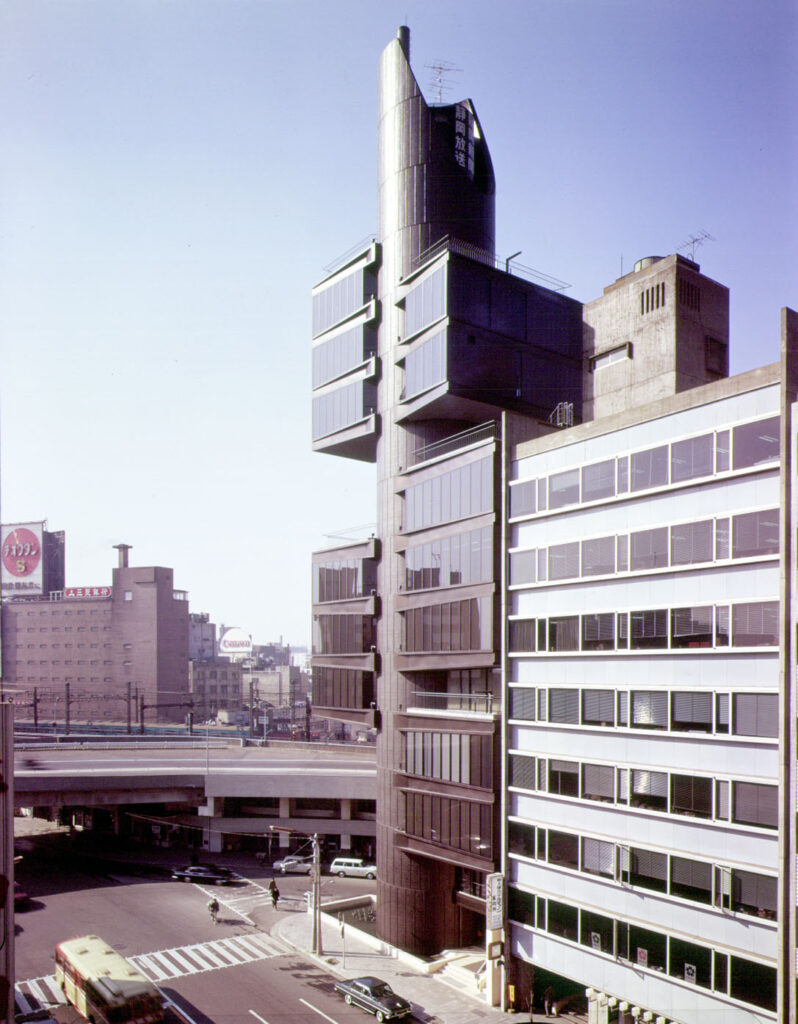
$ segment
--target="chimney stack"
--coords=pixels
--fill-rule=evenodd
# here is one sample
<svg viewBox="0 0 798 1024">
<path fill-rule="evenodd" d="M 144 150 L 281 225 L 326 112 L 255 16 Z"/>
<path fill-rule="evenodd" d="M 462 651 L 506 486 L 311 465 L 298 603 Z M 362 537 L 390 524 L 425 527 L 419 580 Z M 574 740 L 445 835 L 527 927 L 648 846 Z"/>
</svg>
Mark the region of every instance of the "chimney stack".
<svg viewBox="0 0 798 1024">
<path fill-rule="evenodd" d="M 119 553 L 118 568 L 128 568 L 128 552 L 132 546 L 132 545 L 121 543 L 113 546 L 118 550 Z"/>
</svg>

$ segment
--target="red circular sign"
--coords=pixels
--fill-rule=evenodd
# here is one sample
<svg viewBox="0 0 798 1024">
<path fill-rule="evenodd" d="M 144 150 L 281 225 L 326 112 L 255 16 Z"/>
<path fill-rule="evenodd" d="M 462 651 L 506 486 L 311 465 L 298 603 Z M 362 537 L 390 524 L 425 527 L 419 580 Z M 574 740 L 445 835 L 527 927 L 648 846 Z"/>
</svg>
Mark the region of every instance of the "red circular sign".
<svg viewBox="0 0 798 1024">
<path fill-rule="evenodd" d="M 4 541 L 2 551 L 2 560 L 4 568 L 14 576 L 23 577 L 31 575 L 39 564 L 41 557 L 41 550 L 38 538 L 32 531 L 26 528 L 19 528 L 9 532 Z"/>
</svg>

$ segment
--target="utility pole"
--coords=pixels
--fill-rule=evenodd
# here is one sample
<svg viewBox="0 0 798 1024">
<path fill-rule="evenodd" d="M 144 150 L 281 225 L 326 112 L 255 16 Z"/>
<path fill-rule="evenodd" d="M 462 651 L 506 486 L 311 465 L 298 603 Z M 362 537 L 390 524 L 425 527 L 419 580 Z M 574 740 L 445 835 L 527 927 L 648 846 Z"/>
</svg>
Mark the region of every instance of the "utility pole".
<svg viewBox="0 0 798 1024">
<path fill-rule="evenodd" d="M 33 707 L 34 729 L 38 730 L 38 694 L 37 689 L 38 688 L 34 687 L 33 694 Z"/>
<path fill-rule="evenodd" d="M 313 852 L 313 885 L 312 889 L 313 907 L 313 952 L 317 955 L 322 956 L 321 911 L 320 888 L 320 846 L 318 833 L 314 833 L 312 838 Z"/>
<path fill-rule="evenodd" d="M 126 705 L 127 712 L 126 714 L 127 734 L 130 735 L 132 731 L 132 722 L 131 701 L 132 697 L 131 690 L 131 683 L 129 680 L 126 685 L 127 692 Z"/>
<path fill-rule="evenodd" d="M 65 682 L 65 735 L 69 735 L 70 731 L 70 684 Z"/>
</svg>

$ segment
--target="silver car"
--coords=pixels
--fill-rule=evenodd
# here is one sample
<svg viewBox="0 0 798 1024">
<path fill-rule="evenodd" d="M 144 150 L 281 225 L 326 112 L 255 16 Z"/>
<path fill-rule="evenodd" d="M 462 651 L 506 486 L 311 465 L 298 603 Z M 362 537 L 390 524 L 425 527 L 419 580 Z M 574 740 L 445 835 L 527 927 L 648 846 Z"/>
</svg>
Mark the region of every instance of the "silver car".
<svg viewBox="0 0 798 1024">
<path fill-rule="evenodd" d="M 283 874 L 289 873 L 310 874 L 313 867 L 313 856 L 290 855 L 274 862 L 272 866 L 273 870 L 278 871 Z"/>
</svg>

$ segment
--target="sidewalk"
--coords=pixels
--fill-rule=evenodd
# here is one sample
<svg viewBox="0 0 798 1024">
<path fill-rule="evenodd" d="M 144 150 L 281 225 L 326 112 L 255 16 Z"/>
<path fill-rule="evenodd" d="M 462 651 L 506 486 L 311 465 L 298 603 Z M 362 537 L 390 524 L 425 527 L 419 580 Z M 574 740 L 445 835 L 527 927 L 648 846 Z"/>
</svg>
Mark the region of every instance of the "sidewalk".
<svg viewBox="0 0 798 1024">
<path fill-rule="evenodd" d="M 531 1020 L 528 1011 L 508 1013 L 487 1005 L 477 996 L 475 983 L 473 996 L 461 986 L 456 988 L 439 977 L 438 972 L 425 974 L 423 962 L 401 955 L 397 951 L 385 947 L 379 952 L 354 936 L 351 929 L 347 930 L 345 945 L 338 926 L 322 916 L 322 957 L 311 953 L 312 939 L 312 918 L 309 913 L 295 912 L 281 915 L 268 929 L 270 933 L 328 971 L 334 979 L 373 975 L 387 981 L 394 990 L 413 1004 L 415 1019 L 426 1024 L 512 1024 L 526 1024 Z M 564 1013 L 556 1019 L 573 1024 L 585 1024 L 586 1016 Z M 533 1016 L 534 1024 L 555 1019 L 536 1011 Z M 372 1018 L 364 1016 L 364 1024 Z"/>
</svg>

